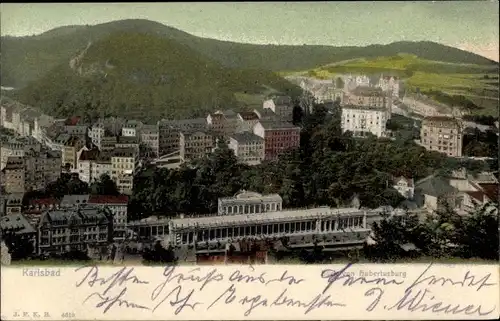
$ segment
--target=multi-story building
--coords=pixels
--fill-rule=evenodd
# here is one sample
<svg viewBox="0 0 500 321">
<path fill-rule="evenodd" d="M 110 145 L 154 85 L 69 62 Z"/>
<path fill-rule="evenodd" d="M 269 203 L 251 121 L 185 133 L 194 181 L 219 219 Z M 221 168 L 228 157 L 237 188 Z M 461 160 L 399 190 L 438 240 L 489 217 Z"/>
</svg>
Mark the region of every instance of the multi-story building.
<svg viewBox="0 0 500 321">
<path fill-rule="evenodd" d="M 389 119 L 391 118 L 392 108 L 392 96 L 388 98 L 381 88 L 377 87 L 366 87 L 358 86 L 348 94 L 346 98 L 344 104 L 349 105 L 367 107 L 380 108 L 384 108 L 386 111 L 386 118 Z"/>
<path fill-rule="evenodd" d="M 36 230 L 30 223 L 25 216 L 20 213 L 12 213 L 12 214 L 4 216 L 0 218 L 0 229 L 2 234 L 7 233 L 14 233 L 18 237 L 27 240 L 33 244 L 33 249 L 36 249 Z"/>
<path fill-rule="evenodd" d="M 259 164 L 264 160 L 265 156 L 265 146 L 263 138 L 254 134 L 250 132 L 240 132 L 242 133 L 237 133 L 230 136 L 229 141 L 228 147 L 233 150 L 235 155 L 241 163 L 245 163 L 249 165 L 255 165 Z"/>
<path fill-rule="evenodd" d="M 140 137 L 132 136 L 119 136 L 115 145 L 115 148 L 131 148 L 139 152 Z"/>
<path fill-rule="evenodd" d="M 112 177 L 112 173 L 113 169 L 111 158 L 112 154 L 112 152 L 100 152 L 96 158 L 96 159 L 91 161 L 91 173 L 90 180 L 91 182 L 99 179 L 102 175 L 106 174 L 111 177 Z"/>
<path fill-rule="evenodd" d="M 70 136 L 66 141 L 62 149 L 62 163 L 64 167 L 69 167 L 69 171 L 75 171 L 77 168 L 77 159 L 78 161 L 77 153 L 81 150 L 85 143 L 82 139 L 77 136 Z"/>
<path fill-rule="evenodd" d="M 115 196 L 103 195 L 94 195 L 89 197 L 88 204 L 91 206 L 98 206 L 109 209 L 112 215 L 113 219 L 113 239 L 124 239 L 126 235 L 127 223 L 127 212 L 128 196 L 122 195 Z"/>
<path fill-rule="evenodd" d="M 143 144 L 148 148 L 152 150 L 154 154 L 154 156 L 158 156 L 159 152 L 159 135 L 158 126 L 156 125 L 144 125 L 142 128 L 140 135 L 140 139 Z"/>
<path fill-rule="evenodd" d="M 276 194 L 270 194 L 264 195 L 254 192 L 242 190 L 232 197 L 224 197 L 218 199 L 218 215 L 250 214 L 281 211 L 282 209 L 282 199 L 280 195 Z"/>
<path fill-rule="evenodd" d="M 135 120 L 129 120 L 123 125 L 122 129 L 121 136 L 130 137 L 140 137 L 140 133 L 144 125 L 142 122 Z"/>
<path fill-rule="evenodd" d="M 128 195 L 132 194 L 133 186 L 133 177 L 138 166 L 139 157 L 138 153 L 135 149 L 131 148 L 117 148 L 112 152 L 111 158 L 112 170 L 111 179 L 114 180 L 120 193 Z"/>
<path fill-rule="evenodd" d="M 435 116 L 433 117 L 427 117 L 422 121 L 421 130 L 421 145 L 425 147 L 427 150 L 438 151 L 452 157 L 462 157 L 462 137 L 463 139 L 462 125 L 460 120 L 455 118 L 439 116 Z"/>
<path fill-rule="evenodd" d="M 43 149 L 39 151 L 34 150 L 28 151 L 24 157 L 25 161 L 25 187 L 26 191 L 33 190 L 42 190 L 50 183 L 55 181 L 61 176 L 62 163 L 61 152 Z"/>
<path fill-rule="evenodd" d="M 123 127 L 125 123 L 124 119 L 112 117 L 108 117 L 110 118 L 100 119 L 90 127 L 88 134 L 91 140 L 94 145 L 101 149 L 101 139 L 104 137 L 111 137 L 121 135 Z"/>
<path fill-rule="evenodd" d="M 300 128 L 290 123 L 281 121 L 273 121 L 261 120 L 254 125 L 253 132 L 256 135 L 264 139 L 265 151 L 265 160 L 274 160 L 281 154 L 289 150 L 298 148 L 300 145 Z"/>
<path fill-rule="evenodd" d="M 395 98 L 399 98 L 399 96 L 400 86 L 398 77 L 392 76 L 385 76 L 381 75 L 377 87 L 381 88 L 383 92 L 390 92 L 393 97 Z"/>
<path fill-rule="evenodd" d="M 91 183 L 95 177 L 92 176 L 93 172 L 92 173 L 92 168 L 95 164 L 99 156 L 100 152 L 97 148 L 89 150 L 82 150 L 79 156 L 78 162 L 77 167 L 78 165 L 78 171 L 79 179 L 87 183 Z"/>
<path fill-rule="evenodd" d="M 182 162 L 188 162 L 193 160 L 202 158 L 206 156 L 212 152 L 215 146 L 215 137 L 210 131 L 206 130 L 197 130 L 193 131 L 182 131 L 180 134 L 180 158 Z"/>
<path fill-rule="evenodd" d="M 409 179 L 405 177 L 401 176 L 393 179 L 393 188 L 397 190 L 401 196 L 402 196 L 409 200 L 413 199 L 414 195 L 415 186 L 413 178 Z"/>
<path fill-rule="evenodd" d="M 386 132 L 387 114 L 385 108 L 354 106 L 342 106 L 342 117 L 341 126 L 343 132 L 349 131 L 353 133 L 353 136 L 360 137 L 366 136 L 367 132 L 379 137 L 386 137 Z"/>
<path fill-rule="evenodd" d="M 263 102 L 263 109 L 269 109 L 273 111 L 276 115 L 284 121 L 289 122 L 293 122 L 293 113 L 294 105 L 292 100 L 290 96 L 276 96 Z"/>
<path fill-rule="evenodd" d="M 38 250 L 38 254 L 53 253 L 60 253 L 72 250 L 78 250 L 85 251 L 88 246 L 106 246 L 112 241 L 113 231 L 113 220 L 109 211 L 99 207 L 79 207 L 73 208 L 51 210 L 44 212 L 38 225 Z"/>
<path fill-rule="evenodd" d="M 257 114 L 253 111 L 242 111 L 237 114 L 237 123 L 236 132 L 252 132 L 253 128 L 253 127 L 259 120 L 259 115 Z"/>
<path fill-rule="evenodd" d="M 232 111 L 233 110 L 221 111 L 220 110 L 215 112 L 208 115 L 206 120 L 208 128 L 215 134 L 221 136 L 226 137 L 232 134 L 236 131 L 237 127 L 237 114 Z"/>
<path fill-rule="evenodd" d="M 102 151 L 106 151 L 109 152 L 115 149 L 118 141 L 118 137 L 116 136 L 105 136 L 101 138 L 100 147 L 99 149 Z"/>
<path fill-rule="evenodd" d="M 7 163 L 3 170 L 5 174 L 5 182 L 3 182 L 6 193 L 25 193 L 25 162 L 24 157 L 14 156 L 8 157 Z"/>
<path fill-rule="evenodd" d="M 206 118 L 198 118 L 194 119 L 174 120 L 166 120 L 164 119 L 158 122 L 159 138 L 159 157 L 179 150 L 180 148 L 180 132 L 183 131 L 202 130 L 206 130 L 208 126 Z"/>
<path fill-rule="evenodd" d="M 41 144 L 33 138 L 29 137 L 22 137 L 20 138 L 11 138 L 6 141 L 2 141 L 0 145 L 0 158 L 1 162 L 0 166 L 0 170 L 4 168 L 7 162 L 8 157 L 13 156 L 23 157 L 27 151 L 41 151 Z"/>
<path fill-rule="evenodd" d="M 7 194 L 5 197 L 5 205 L 4 203 L 5 209 L 5 215 L 17 215 L 22 213 L 24 193 L 15 193 L 11 194 Z"/>
</svg>

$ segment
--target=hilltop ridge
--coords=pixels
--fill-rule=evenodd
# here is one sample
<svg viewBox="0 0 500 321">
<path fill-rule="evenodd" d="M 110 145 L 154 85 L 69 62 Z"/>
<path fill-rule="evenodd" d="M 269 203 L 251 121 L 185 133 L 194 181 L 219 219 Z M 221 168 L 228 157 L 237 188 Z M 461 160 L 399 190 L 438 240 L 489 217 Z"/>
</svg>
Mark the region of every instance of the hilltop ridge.
<svg viewBox="0 0 500 321">
<path fill-rule="evenodd" d="M 481 56 L 455 48 L 428 41 L 418 42 L 401 41 L 386 45 L 373 45 L 362 47 L 340 47 L 313 45 L 262 45 L 224 41 L 198 37 L 177 29 L 157 22 L 141 19 L 127 19 L 90 26 L 76 26 L 60 27 L 35 36 L 23 37 L 1 37 L 1 61 L 2 69 L 1 80 L 3 84 L 19 88 L 31 81 L 39 79 L 50 70 L 73 56 L 90 41 L 95 42 L 117 32 L 136 32 L 166 38 L 187 46 L 208 58 L 230 68 L 255 69 L 278 71 L 297 71 L 309 69 L 336 62 L 354 58 L 385 56 L 396 55 L 403 52 L 416 55 L 424 59 L 456 63 L 483 64 L 499 64 Z"/>
</svg>

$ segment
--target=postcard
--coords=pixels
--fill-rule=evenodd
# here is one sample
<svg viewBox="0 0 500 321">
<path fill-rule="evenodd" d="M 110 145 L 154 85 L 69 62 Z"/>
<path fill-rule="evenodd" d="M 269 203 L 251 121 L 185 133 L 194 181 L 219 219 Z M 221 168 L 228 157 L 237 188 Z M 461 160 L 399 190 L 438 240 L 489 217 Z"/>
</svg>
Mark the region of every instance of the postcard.
<svg viewBox="0 0 500 321">
<path fill-rule="evenodd" d="M 498 1 L 351 2 L 115 3 L 1 3 L 0 66 L 0 178 L 1 320 L 429 320 L 498 319 L 500 314 L 499 255 L 499 12 Z"/>
</svg>

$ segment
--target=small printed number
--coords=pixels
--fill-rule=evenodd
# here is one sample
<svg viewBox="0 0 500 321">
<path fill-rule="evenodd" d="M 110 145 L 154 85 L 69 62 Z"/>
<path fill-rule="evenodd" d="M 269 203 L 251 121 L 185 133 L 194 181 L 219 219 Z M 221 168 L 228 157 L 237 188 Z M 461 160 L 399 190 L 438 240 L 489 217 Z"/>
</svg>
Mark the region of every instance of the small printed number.
<svg viewBox="0 0 500 321">
<path fill-rule="evenodd" d="M 64 313 L 60 316 L 63 318 L 73 318 L 75 317 L 75 313 L 69 312 L 65 312 L 67 313 Z"/>
</svg>

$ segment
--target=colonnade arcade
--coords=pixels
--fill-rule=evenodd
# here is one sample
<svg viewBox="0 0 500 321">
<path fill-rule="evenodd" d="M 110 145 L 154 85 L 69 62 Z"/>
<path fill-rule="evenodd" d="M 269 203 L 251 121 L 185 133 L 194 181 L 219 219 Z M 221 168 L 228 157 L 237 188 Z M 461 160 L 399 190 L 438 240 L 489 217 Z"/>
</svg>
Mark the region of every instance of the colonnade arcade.
<svg viewBox="0 0 500 321">
<path fill-rule="evenodd" d="M 172 230 L 173 242 L 176 244 L 192 244 L 196 242 L 216 242 L 229 239 L 242 238 L 262 237 L 265 236 L 269 237 L 289 235 L 290 236 L 302 234 L 316 234 L 336 232 L 340 231 L 353 232 L 366 229 L 366 217 L 364 216 L 357 216 L 334 218 L 325 218 L 319 219 L 315 218 L 298 220 L 293 222 L 280 221 L 244 222 L 232 222 L 227 225 L 231 226 L 218 226 L 214 224 L 213 226 L 198 227 L 194 226 L 183 228 L 174 227 Z"/>
</svg>

